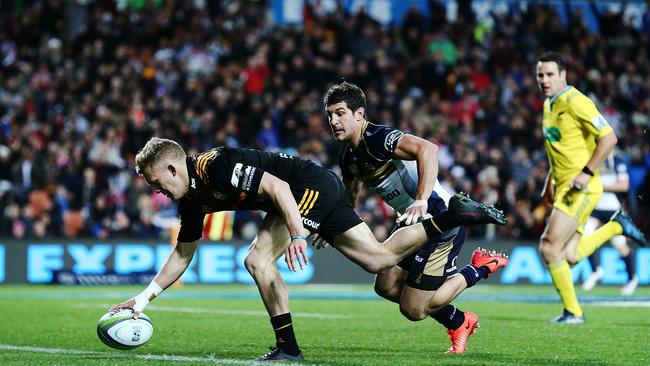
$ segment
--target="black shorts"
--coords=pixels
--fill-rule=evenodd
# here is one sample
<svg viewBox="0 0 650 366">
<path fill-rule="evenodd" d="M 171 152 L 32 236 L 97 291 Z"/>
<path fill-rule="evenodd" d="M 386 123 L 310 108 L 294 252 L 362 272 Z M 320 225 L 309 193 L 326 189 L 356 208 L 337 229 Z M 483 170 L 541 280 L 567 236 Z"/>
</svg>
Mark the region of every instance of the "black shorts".
<svg viewBox="0 0 650 366">
<path fill-rule="evenodd" d="M 616 211 L 608 210 L 593 210 L 590 216 L 595 218 L 599 220 L 602 223 L 607 223 Z"/>
<path fill-rule="evenodd" d="M 322 173 L 323 169 L 317 169 L 312 174 L 305 177 L 304 183 L 292 188 L 292 192 L 298 204 L 304 227 L 311 232 L 315 232 L 319 234 L 330 243 L 333 243 L 334 237 L 363 222 L 363 221 L 354 210 L 350 202 L 344 185 L 340 178 L 330 171 L 324 174 Z"/>
<path fill-rule="evenodd" d="M 410 287 L 426 291 L 433 291 L 439 288 L 443 284 L 447 277 L 457 273 L 456 260 L 466 238 L 466 231 L 464 227 L 461 227 L 449 230 L 437 237 L 432 239 L 416 253 L 405 258 L 397 264 L 399 267 L 409 272 L 406 283 Z"/>
</svg>

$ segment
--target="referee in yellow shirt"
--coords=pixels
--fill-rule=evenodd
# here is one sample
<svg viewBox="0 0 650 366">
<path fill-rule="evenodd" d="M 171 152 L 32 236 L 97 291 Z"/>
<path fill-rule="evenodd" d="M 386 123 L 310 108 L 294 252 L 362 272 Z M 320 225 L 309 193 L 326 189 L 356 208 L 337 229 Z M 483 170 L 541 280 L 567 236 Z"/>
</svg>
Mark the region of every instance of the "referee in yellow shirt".
<svg viewBox="0 0 650 366">
<path fill-rule="evenodd" d="M 564 306 L 564 313 L 550 322 L 560 324 L 580 324 L 585 322 L 585 316 L 576 296 L 570 266 L 591 254 L 601 245 L 612 237 L 621 234 L 631 237 L 643 245 L 646 239 L 629 217 L 622 212 L 617 212 L 608 223 L 589 235 L 582 237 L 582 228 L 598 202 L 603 192 L 603 186 L 598 173 L 598 169 L 617 143 L 617 138 L 613 130 L 597 109 L 592 101 L 578 90 L 566 83 L 566 65 L 561 55 L 550 51 L 539 58 L 536 67 L 538 85 L 546 98 L 543 109 L 543 127 L 546 150 L 550 168 L 542 193 L 544 200 L 554 206 L 540 240 L 540 250 Z"/>
</svg>

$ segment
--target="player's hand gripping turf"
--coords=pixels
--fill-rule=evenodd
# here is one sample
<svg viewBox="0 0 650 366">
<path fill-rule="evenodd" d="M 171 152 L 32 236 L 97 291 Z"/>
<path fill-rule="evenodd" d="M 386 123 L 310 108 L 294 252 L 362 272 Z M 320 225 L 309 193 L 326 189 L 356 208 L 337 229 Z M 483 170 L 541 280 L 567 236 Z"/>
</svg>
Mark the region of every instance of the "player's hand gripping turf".
<svg viewBox="0 0 650 366">
<path fill-rule="evenodd" d="M 115 305 L 109 309 L 109 311 L 113 311 L 121 309 L 131 309 L 134 311 L 133 316 L 134 319 L 137 319 L 139 316 L 144 307 L 140 308 L 136 306 L 136 300 L 132 298 L 122 303 Z M 138 310 L 135 309 L 138 308 Z"/>
<path fill-rule="evenodd" d="M 315 233 L 309 236 L 310 240 L 310 245 L 316 249 L 317 250 L 331 246 L 329 242 L 328 242 L 322 237 L 317 233 Z"/>
<path fill-rule="evenodd" d="M 297 260 L 301 270 L 305 268 L 303 267 L 308 264 L 308 257 L 306 253 L 307 243 L 306 239 L 302 238 L 296 238 L 291 241 L 289 247 L 285 251 L 285 260 L 290 270 L 295 272 L 297 269 L 295 263 L 294 256 Z"/>
<path fill-rule="evenodd" d="M 415 200 L 406 210 L 404 213 L 397 218 L 396 223 L 398 224 L 404 221 L 405 225 L 409 225 L 417 223 L 420 218 L 425 216 L 427 212 L 428 205 L 427 200 Z"/>
</svg>

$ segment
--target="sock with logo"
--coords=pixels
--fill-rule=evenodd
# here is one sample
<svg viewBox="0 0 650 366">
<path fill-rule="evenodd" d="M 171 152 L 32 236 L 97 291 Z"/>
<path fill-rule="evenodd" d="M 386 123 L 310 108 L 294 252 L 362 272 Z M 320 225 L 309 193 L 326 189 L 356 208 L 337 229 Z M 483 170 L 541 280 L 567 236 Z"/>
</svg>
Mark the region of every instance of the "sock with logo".
<svg viewBox="0 0 650 366">
<path fill-rule="evenodd" d="M 297 344 L 292 324 L 291 313 L 286 313 L 281 315 L 273 316 L 270 320 L 275 332 L 276 342 L 276 346 L 281 349 L 286 353 L 290 355 L 295 356 L 299 354 L 300 350 Z"/>
<path fill-rule="evenodd" d="M 621 258 L 625 264 L 626 271 L 628 276 L 628 282 L 632 280 L 634 278 L 635 272 L 632 263 L 632 257 L 631 253 L 628 253 L 628 255 L 624 257 L 621 257 Z"/>
<path fill-rule="evenodd" d="M 438 236 L 442 233 L 453 228 L 463 225 L 461 220 L 457 214 L 447 211 L 446 211 L 429 219 L 423 220 L 422 223 L 427 234 L 428 238 L 433 238 Z"/>
<path fill-rule="evenodd" d="M 583 312 L 576 295 L 569 263 L 565 260 L 557 262 L 548 264 L 548 268 L 555 287 L 563 303 L 565 309 L 578 317 L 582 316 Z"/>
<path fill-rule="evenodd" d="M 622 234 L 622 227 L 618 222 L 610 221 L 592 233 L 582 236 L 577 245 L 575 252 L 576 257 L 578 261 L 592 254 L 603 244 L 613 237 Z"/>
<path fill-rule="evenodd" d="M 489 269 L 485 266 L 480 266 L 482 267 L 477 268 L 471 265 L 467 265 L 458 271 L 465 279 L 467 284 L 467 288 L 474 286 L 479 280 L 483 278 L 487 278 L 490 273 Z"/>
<path fill-rule="evenodd" d="M 448 304 L 434 313 L 430 314 L 430 316 L 442 325 L 449 329 L 453 330 L 457 329 L 464 323 L 465 319 L 464 312 L 452 305 Z"/>
</svg>

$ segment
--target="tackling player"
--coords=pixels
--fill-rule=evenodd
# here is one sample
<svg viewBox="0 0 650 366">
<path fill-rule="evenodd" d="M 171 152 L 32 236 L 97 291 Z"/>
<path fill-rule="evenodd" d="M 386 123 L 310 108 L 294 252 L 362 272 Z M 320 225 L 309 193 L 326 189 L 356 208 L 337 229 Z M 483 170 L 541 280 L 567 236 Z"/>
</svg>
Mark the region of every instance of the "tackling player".
<svg viewBox="0 0 650 366">
<path fill-rule="evenodd" d="M 355 205 L 363 183 L 368 185 L 389 205 L 401 215 L 397 218 L 396 230 L 446 211 L 449 205 L 450 196 L 437 180 L 438 170 L 437 146 L 429 141 L 387 126 L 373 124 L 366 119 L 366 97 L 361 89 L 355 85 L 344 82 L 330 88 L 324 98 L 327 117 L 335 139 L 345 144 L 340 163 L 344 182 L 349 193 L 351 202 Z M 452 343 L 448 353 L 465 353 L 467 339 L 479 325 L 478 315 L 468 312 L 464 312 L 449 304 L 465 289 L 471 287 L 494 271 L 507 265 L 508 258 L 501 254 L 480 249 L 474 251 L 470 264 L 458 270 L 455 262 L 465 239 L 465 231 L 462 227 L 444 231 L 440 236 L 429 239 L 428 243 L 417 252 L 405 258 L 396 266 L 376 276 L 375 291 L 381 296 L 400 305 L 400 310 L 405 317 L 413 321 L 423 320 L 430 316 L 447 328 Z"/>
<path fill-rule="evenodd" d="M 277 259 L 283 254 L 290 270 L 296 270 L 295 259 L 301 268 L 307 264 L 306 239 L 310 232 L 321 235 L 343 254 L 369 272 L 376 273 L 388 269 L 426 243 L 428 237 L 433 237 L 458 225 L 491 222 L 505 222 L 503 215 L 491 206 L 479 204 L 461 196 L 452 197 L 456 212 L 447 212 L 422 222 L 397 231 L 383 243 L 377 242 L 370 229 L 355 212 L 348 200 L 343 183 L 335 174 L 309 161 L 293 156 L 248 149 L 221 147 L 196 155 L 188 156 L 180 145 L 169 139 L 152 138 L 136 156 L 136 169 L 155 190 L 178 202 L 181 225 L 177 245 L 159 272 L 147 288 L 135 297 L 115 306 L 111 309 L 132 308 L 136 316 L 156 297 L 179 278 L 189 266 L 202 234 L 205 213 L 227 210 L 263 210 L 267 213 L 245 259 L 245 266 L 255 280 L 276 335 L 276 347 L 257 360 L 262 361 L 296 361 L 304 359 L 296 340 L 289 310 L 288 291 L 276 265 Z"/>
<path fill-rule="evenodd" d="M 556 324 L 580 324 L 585 322 L 585 316 L 576 296 L 570 269 L 571 265 L 590 255 L 601 245 L 612 237 L 622 234 L 641 242 L 645 240 L 630 218 L 621 213 L 593 233 L 582 236 L 582 228 L 601 197 L 603 188 L 598 169 L 617 143 L 617 136 L 590 99 L 575 88 L 566 84 L 566 63 L 558 53 L 550 52 L 539 57 L 536 67 L 536 76 L 539 88 L 546 97 L 543 108 L 543 131 L 550 170 L 541 194 L 544 201 L 554 206 L 540 240 L 540 250 L 564 306 L 563 314 L 550 321 Z"/>
</svg>

